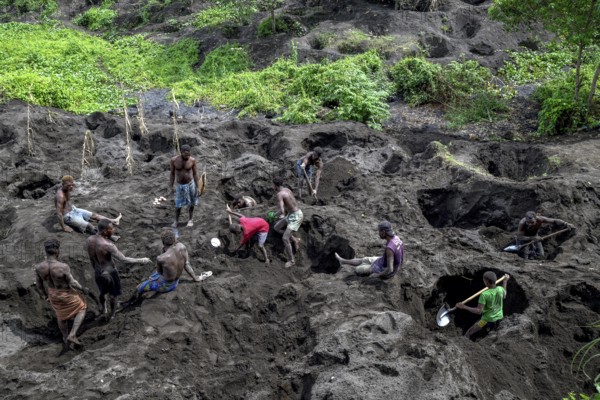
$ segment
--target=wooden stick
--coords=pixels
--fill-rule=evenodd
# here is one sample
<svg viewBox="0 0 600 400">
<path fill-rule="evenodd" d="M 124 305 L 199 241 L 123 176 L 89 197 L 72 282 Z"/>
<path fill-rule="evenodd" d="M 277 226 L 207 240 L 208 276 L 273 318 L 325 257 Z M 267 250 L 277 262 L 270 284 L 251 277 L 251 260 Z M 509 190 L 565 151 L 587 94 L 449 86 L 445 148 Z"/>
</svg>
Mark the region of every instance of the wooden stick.
<svg viewBox="0 0 600 400">
<path fill-rule="evenodd" d="M 489 289 L 489 288 L 486 287 L 460 303 L 463 304 L 464 304 L 470 301 L 475 298 L 481 294 L 485 291 Z M 506 275 L 503 276 L 496 281 L 496 285 L 500 283 L 506 279 Z"/>
</svg>

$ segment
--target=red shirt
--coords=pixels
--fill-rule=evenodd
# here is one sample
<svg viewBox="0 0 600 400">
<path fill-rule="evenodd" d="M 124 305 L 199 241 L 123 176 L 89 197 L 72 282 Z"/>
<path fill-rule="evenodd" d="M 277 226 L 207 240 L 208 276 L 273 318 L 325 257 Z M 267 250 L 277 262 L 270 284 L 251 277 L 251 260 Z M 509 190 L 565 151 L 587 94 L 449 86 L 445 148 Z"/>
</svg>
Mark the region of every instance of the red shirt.
<svg viewBox="0 0 600 400">
<path fill-rule="evenodd" d="M 240 224 L 243 228 L 243 236 L 240 244 L 246 244 L 255 234 L 260 233 L 269 233 L 269 224 L 262 218 L 258 218 L 240 217 Z"/>
</svg>

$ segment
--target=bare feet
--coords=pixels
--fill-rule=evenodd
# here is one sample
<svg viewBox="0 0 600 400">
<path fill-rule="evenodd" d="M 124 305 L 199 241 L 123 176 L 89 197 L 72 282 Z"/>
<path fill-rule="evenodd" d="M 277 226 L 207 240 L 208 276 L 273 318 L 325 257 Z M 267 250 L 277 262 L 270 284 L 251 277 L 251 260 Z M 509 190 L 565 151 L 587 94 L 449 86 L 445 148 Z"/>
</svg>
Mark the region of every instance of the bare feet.
<svg viewBox="0 0 600 400">
<path fill-rule="evenodd" d="M 193 222 L 190 218 L 190 221 L 189 219 L 186 226 L 189 227 L 193 227 Z"/>
<path fill-rule="evenodd" d="M 120 236 L 115 235 L 111 235 L 109 239 L 113 241 L 113 242 L 117 242 L 120 238 Z"/>
<path fill-rule="evenodd" d="M 69 335 L 67 338 L 67 341 L 73 343 L 77 345 L 82 345 L 82 344 L 78 339 L 77 337 L 73 335 L 74 336 Z"/>
<path fill-rule="evenodd" d="M 342 265 L 342 259 L 336 251 L 334 254 L 340 265 L 341 268 Z"/>
<path fill-rule="evenodd" d="M 295 261 L 289 261 L 285 263 L 285 268 L 290 268 L 295 266 Z"/>
<path fill-rule="evenodd" d="M 118 217 L 112 220 L 113 225 L 114 225 L 118 226 L 120 222 L 121 217 L 122 219 L 122 214 L 120 213 Z"/>
<path fill-rule="evenodd" d="M 171 227 L 172 225 L 172 228 L 177 228 L 178 226 L 178 221 L 176 220 L 172 223 Z"/>
</svg>

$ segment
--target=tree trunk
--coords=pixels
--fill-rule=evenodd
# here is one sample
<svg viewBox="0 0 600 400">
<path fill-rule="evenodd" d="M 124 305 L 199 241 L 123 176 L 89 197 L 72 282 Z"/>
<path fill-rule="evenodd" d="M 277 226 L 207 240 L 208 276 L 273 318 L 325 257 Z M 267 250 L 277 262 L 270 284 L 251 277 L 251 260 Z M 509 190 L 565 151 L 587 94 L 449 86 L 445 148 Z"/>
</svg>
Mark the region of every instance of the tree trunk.
<svg viewBox="0 0 600 400">
<path fill-rule="evenodd" d="M 272 28 L 272 33 L 275 34 L 276 32 L 276 25 L 275 14 L 275 10 L 273 9 L 271 10 Z"/>
<path fill-rule="evenodd" d="M 574 102 L 577 102 L 579 97 L 579 91 L 581 83 L 581 73 L 580 69 L 582 60 L 582 56 L 584 45 L 585 44 L 581 41 L 578 46 L 577 60 L 576 65 L 576 79 L 575 86 L 574 99 L 573 97 Z"/>
<path fill-rule="evenodd" d="M 587 102 L 588 110 L 592 109 L 591 108 L 597 85 L 597 82 L 600 75 L 600 62 L 597 67 L 591 83 L 589 96 L 588 97 Z"/>
</svg>

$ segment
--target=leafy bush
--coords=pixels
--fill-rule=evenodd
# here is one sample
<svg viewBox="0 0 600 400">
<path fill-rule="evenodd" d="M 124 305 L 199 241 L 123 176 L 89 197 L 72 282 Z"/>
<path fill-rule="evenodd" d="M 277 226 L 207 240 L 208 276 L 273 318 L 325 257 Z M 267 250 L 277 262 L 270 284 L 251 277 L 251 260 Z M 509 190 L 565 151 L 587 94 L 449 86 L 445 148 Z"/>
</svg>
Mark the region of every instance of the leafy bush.
<svg viewBox="0 0 600 400">
<path fill-rule="evenodd" d="M 508 111 L 508 107 L 507 100 L 492 93 L 484 92 L 480 92 L 469 98 L 468 101 L 451 107 L 446 116 L 450 123 L 450 128 L 457 128 L 469 123 L 473 123 L 481 121 L 486 121 L 491 122 L 497 120 L 502 113 Z"/>
<path fill-rule="evenodd" d="M 144 1 L 139 13 L 141 19 L 143 24 L 147 24 L 151 19 L 152 15 L 158 15 L 158 11 L 162 10 L 165 7 L 171 4 L 173 0 L 148 0 Z M 163 22 L 161 21 L 154 21 L 157 22 Z"/>
<path fill-rule="evenodd" d="M 232 22 L 236 24 L 248 24 L 250 20 L 257 10 L 251 3 L 239 5 L 234 2 L 228 2 L 220 4 L 216 4 L 206 9 L 199 12 L 196 16 L 193 23 L 194 26 L 200 29 L 208 27 L 212 27 L 221 25 L 227 22 Z"/>
<path fill-rule="evenodd" d="M 260 37 L 264 37 L 269 36 L 273 34 L 272 25 L 273 27 L 272 21 L 270 16 L 268 18 L 260 22 L 257 29 L 258 35 Z M 276 16 L 275 20 L 276 32 L 289 32 L 290 28 L 284 19 Z"/>
<path fill-rule="evenodd" d="M 38 12 L 44 17 L 48 17 L 58 10 L 58 3 L 54 0 L 0 0 L 0 7 L 4 8 L 8 8 L 12 7 L 17 13 L 22 14 L 30 12 Z"/>
<path fill-rule="evenodd" d="M 417 106 L 432 101 L 434 95 L 437 91 L 437 80 L 442 68 L 440 65 L 431 63 L 421 58 L 405 57 L 390 69 L 390 74 L 395 85 L 397 93 L 401 95 L 408 104 L 412 106 Z"/>
<path fill-rule="evenodd" d="M 226 44 L 215 49 L 206 55 L 205 59 L 198 72 L 201 79 L 207 81 L 213 81 L 234 73 L 246 71 L 251 67 L 251 60 L 246 48 L 233 44 Z"/>
<path fill-rule="evenodd" d="M 87 28 L 93 31 L 103 31 L 111 29 L 113 27 L 114 21 L 118 14 L 118 12 L 109 8 L 106 4 L 100 7 L 93 7 L 74 19 L 73 23 Z"/>
<path fill-rule="evenodd" d="M 472 96 L 487 91 L 489 83 L 493 77 L 491 71 L 487 68 L 481 66 L 477 61 L 471 60 L 463 60 L 459 62 L 455 61 L 448 64 L 443 68 L 443 72 L 438 74 L 437 78 L 438 82 L 436 86 L 435 97 L 437 101 L 445 103 L 457 104 L 466 101 Z"/>
<path fill-rule="evenodd" d="M 565 66 L 574 65 L 574 54 L 573 52 L 555 45 L 550 44 L 545 50 L 535 51 L 524 49 L 521 51 L 506 51 L 510 58 L 499 71 L 499 76 L 515 84 L 519 85 L 532 82 L 541 81 L 557 77 L 564 72 Z"/>
</svg>

